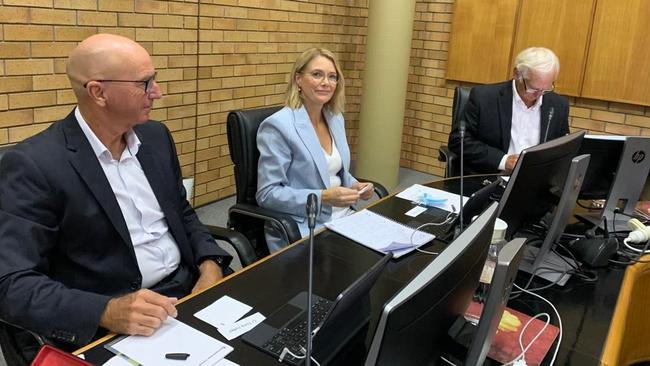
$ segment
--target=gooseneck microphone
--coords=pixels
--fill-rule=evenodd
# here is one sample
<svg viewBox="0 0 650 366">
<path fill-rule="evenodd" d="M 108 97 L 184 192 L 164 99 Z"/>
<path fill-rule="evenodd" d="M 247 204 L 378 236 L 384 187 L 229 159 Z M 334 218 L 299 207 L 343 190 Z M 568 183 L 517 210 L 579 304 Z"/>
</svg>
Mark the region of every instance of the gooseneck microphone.
<svg viewBox="0 0 650 366">
<path fill-rule="evenodd" d="M 459 128 L 460 136 L 460 207 L 459 211 L 460 219 L 460 229 L 459 233 L 462 232 L 464 223 L 463 220 L 463 211 L 464 201 L 463 203 L 464 195 L 464 148 L 465 128 L 466 130 L 465 121 L 461 118 L 459 122 L 460 124 Z"/>
<path fill-rule="evenodd" d="M 306 211 L 308 222 L 308 226 L 311 230 L 315 228 L 316 218 L 318 211 L 318 199 L 316 194 L 312 193 L 308 195 L 306 207 Z"/>
<path fill-rule="evenodd" d="M 316 222 L 316 218 L 319 210 L 318 207 L 318 199 L 316 194 L 312 193 L 307 196 L 306 210 L 309 232 L 309 248 L 308 281 L 307 321 L 306 343 L 305 362 L 306 366 L 311 366 L 312 342 L 312 301 L 313 293 L 312 289 L 313 283 L 313 248 L 314 230 Z"/>
<path fill-rule="evenodd" d="M 547 142 L 549 129 L 551 121 L 553 117 L 554 111 L 554 107 L 550 107 L 549 113 L 548 115 L 547 124 L 545 132 L 544 140 L 541 142 L 543 143 Z"/>
</svg>

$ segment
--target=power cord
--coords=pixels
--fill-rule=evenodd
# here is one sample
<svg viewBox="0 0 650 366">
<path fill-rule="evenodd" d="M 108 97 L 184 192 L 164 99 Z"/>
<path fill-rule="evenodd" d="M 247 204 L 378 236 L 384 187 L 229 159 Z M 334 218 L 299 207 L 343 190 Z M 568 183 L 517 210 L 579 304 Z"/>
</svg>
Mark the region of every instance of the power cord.
<svg viewBox="0 0 650 366">
<path fill-rule="evenodd" d="M 298 359 L 304 359 L 306 356 L 306 350 L 305 348 L 301 346 L 302 355 L 298 355 L 289 350 L 287 347 L 284 347 L 278 359 L 279 362 L 283 362 L 283 361 L 287 354 L 288 354 Z M 310 357 L 312 362 L 317 366 L 321 366 L 320 365 L 313 356 L 311 357 Z"/>
<path fill-rule="evenodd" d="M 557 346 L 550 363 L 551 366 L 553 365 L 556 359 L 562 339 L 563 333 L 562 321 L 559 313 L 555 306 L 551 302 L 545 298 L 537 294 L 527 290 L 520 287 L 516 284 L 512 285 L 519 290 L 536 297 L 542 300 L 551 306 L 556 315 L 558 319 L 559 331 Z"/>
<path fill-rule="evenodd" d="M 457 366 L 457 365 L 445 358 L 446 357 L 440 356 L 439 358 L 444 361 L 448 364 L 452 366 Z"/>
<path fill-rule="evenodd" d="M 505 363 L 504 366 L 509 365 L 527 365 L 525 359 L 525 354 L 530 348 L 544 332 L 548 326 L 550 322 L 550 315 L 547 313 L 539 313 L 528 320 L 522 329 L 521 333 L 519 335 L 519 345 L 522 351 L 519 355 L 509 362 Z M 536 334 L 528 345 L 524 347 L 523 341 L 523 337 L 527 328 L 532 322 L 534 320 L 542 316 L 546 317 L 545 323 L 541 330 Z"/>
<path fill-rule="evenodd" d="M 436 223 L 426 223 L 419 226 L 414 229 L 410 237 L 410 243 L 413 248 L 419 252 L 431 255 L 438 255 L 440 253 L 423 250 L 416 246 L 414 242 L 414 238 L 415 234 L 425 227 L 430 226 L 441 226 L 453 222 L 456 217 L 455 212 L 451 212 L 447 214 L 447 215 L 444 221 Z"/>
</svg>

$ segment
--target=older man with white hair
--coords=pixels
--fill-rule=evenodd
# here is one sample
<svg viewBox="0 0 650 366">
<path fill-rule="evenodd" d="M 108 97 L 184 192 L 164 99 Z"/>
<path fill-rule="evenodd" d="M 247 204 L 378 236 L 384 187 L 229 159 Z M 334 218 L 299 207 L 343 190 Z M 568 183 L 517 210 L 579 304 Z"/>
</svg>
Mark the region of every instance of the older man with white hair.
<svg viewBox="0 0 650 366">
<path fill-rule="evenodd" d="M 531 47 L 522 51 L 515 59 L 512 80 L 494 84 L 483 85 L 472 88 L 465 113 L 462 117 L 466 127 L 464 141 L 464 164 L 466 173 L 494 173 L 500 171 L 512 171 L 522 150 L 564 135 L 568 133 L 568 112 L 569 108 L 567 99 L 554 93 L 556 79 L 559 73 L 560 65 L 557 57 L 551 50 L 541 47 Z M 460 126 L 455 126 L 449 136 L 449 147 L 455 154 L 460 154 Z"/>
</svg>

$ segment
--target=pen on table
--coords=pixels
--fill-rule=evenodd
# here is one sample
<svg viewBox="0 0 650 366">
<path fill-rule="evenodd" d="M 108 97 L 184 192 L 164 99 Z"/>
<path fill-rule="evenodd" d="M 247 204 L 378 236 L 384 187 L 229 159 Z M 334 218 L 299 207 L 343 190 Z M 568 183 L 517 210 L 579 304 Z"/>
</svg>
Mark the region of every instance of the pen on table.
<svg viewBox="0 0 650 366">
<path fill-rule="evenodd" d="M 169 353 L 165 354 L 165 356 L 166 359 L 177 360 L 185 360 L 191 355 L 188 353 Z"/>
</svg>

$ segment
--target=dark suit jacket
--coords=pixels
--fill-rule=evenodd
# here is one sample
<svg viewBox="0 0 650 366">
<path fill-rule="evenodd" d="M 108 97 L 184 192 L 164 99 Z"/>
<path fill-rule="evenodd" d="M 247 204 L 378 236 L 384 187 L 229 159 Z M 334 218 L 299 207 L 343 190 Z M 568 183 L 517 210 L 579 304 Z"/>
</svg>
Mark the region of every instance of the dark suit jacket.
<svg viewBox="0 0 650 366">
<path fill-rule="evenodd" d="M 477 86 L 472 88 L 466 108 L 464 118 L 466 125 L 464 147 L 464 164 L 466 173 L 494 173 L 498 171 L 498 166 L 503 156 L 507 154 L 511 138 L 512 106 L 513 91 L 512 86 L 512 80 L 500 83 Z M 545 137 L 548 127 L 548 136 L 546 141 L 568 134 L 568 112 L 569 108 L 567 99 L 552 92 L 543 96 L 541 108 L 540 142 L 545 142 Z M 449 136 L 449 148 L 460 157 L 460 135 L 459 126 L 454 126 Z M 549 116 L 551 108 L 553 108 L 553 115 L 549 124 Z"/>
<path fill-rule="evenodd" d="M 79 345 L 89 342 L 98 330 L 98 323 L 108 300 L 112 298 L 141 288 L 141 276 L 128 230 L 119 206 L 108 181 L 91 147 L 71 112 L 65 119 L 57 122 L 41 133 L 26 140 L 5 154 L 0 164 L 0 318 L 56 340 Z M 170 296 L 182 296 L 189 293 L 198 275 L 198 264 L 207 257 L 224 256 L 227 263 L 232 258 L 217 246 L 186 200 L 180 169 L 172 137 L 164 125 L 158 122 L 150 121 L 133 129 L 142 142 L 137 157 L 164 213 L 171 233 L 177 242 L 181 255 L 181 264 L 178 270 L 152 289 Z"/>
</svg>

